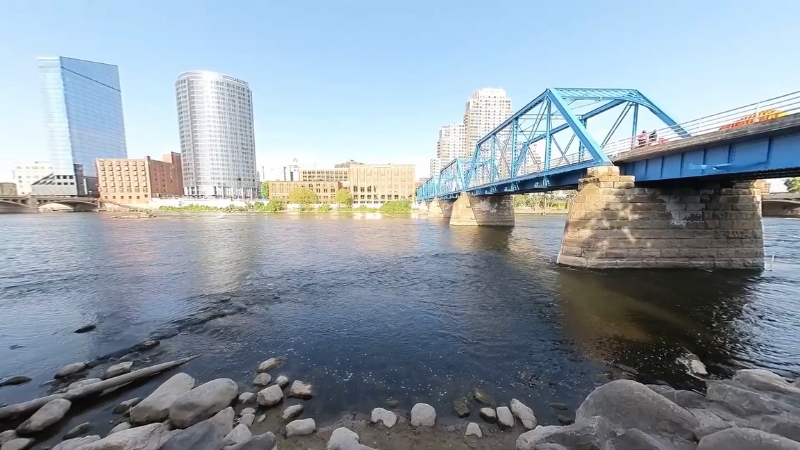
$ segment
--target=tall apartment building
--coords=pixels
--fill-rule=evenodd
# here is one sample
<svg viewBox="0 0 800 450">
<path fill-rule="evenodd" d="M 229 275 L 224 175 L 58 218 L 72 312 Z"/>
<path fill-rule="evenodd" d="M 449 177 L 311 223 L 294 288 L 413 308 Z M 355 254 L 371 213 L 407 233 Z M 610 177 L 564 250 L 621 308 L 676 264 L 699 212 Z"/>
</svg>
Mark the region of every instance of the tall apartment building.
<svg viewBox="0 0 800 450">
<path fill-rule="evenodd" d="M 96 158 L 127 158 L 127 153 L 118 66 L 63 57 L 44 57 L 38 59 L 44 104 L 45 122 L 52 173 L 31 183 L 31 192 L 37 195 L 97 196 L 97 176 L 95 162 Z"/>
<path fill-rule="evenodd" d="M 433 178 L 438 177 L 442 168 L 441 161 L 437 156 L 436 158 L 434 158 L 430 159 L 429 167 L 430 173 L 429 171 L 430 178 Z"/>
<path fill-rule="evenodd" d="M 224 198 L 260 198 L 260 193 L 255 154 L 252 95 L 248 83 L 230 76 L 206 71 L 192 71 L 181 74 L 175 85 L 179 120 L 181 151 L 183 158 L 183 177 L 185 195 Z"/>
<path fill-rule="evenodd" d="M 348 179 L 354 204 L 383 204 L 388 201 L 399 200 L 413 200 L 415 191 L 415 165 L 371 164 L 350 165 Z"/>
<path fill-rule="evenodd" d="M 162 161 L 152 159 L 148 157 L 141 159 L 119 159 L 109 158 L 97 159 L 96 163 L 99 176 L 99 188 L 100 198 L 105 201 L 122 204 L 135 204 L 148 203 L 152 198 L 179 196 L 184 195 L 181 155 L 173 152 L 162 157 Z"/>
<path fill-rule="evenodd" d="M 17 163 L 13 166 L 12 173 L 12 177 L 17 186 L 18 195 L 31 195 L 32 184 L 53 174 L 53 166 L 50 162 L 34 161 L 35 162 Z"/>
<path fill-rule="evenodd" d="M 459 156 L 469 157 L 473 155 L 477 141 L 483 137 L 512 115 L 511 101 L 504 90 L 499 88 L 483 88 L 476 91 L 467 102 L 463 122 L 465 137 L 463 150 Z"/>
</svg>

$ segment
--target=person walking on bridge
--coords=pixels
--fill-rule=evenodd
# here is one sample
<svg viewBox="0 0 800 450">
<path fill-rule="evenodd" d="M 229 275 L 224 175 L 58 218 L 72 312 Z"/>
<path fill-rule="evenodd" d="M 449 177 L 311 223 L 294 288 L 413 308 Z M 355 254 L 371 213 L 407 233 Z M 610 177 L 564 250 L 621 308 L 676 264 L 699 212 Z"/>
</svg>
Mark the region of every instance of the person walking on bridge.
<svg viewBox="0 0 800 450">
<path fill-rule="evenodd" d="M 637 136 L 638 146 L 636 147 L 643 147 L 646 145 L 648 136 L 646 130 L 642 130 Z"/>
</svg>

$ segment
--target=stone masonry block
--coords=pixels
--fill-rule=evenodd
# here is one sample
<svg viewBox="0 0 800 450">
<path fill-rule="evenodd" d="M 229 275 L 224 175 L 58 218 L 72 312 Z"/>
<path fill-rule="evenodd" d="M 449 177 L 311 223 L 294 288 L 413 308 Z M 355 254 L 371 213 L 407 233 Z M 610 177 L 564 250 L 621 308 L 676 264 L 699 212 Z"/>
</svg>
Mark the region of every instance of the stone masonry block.
<svg viewBox="0 0 800 450">
<path fill-rule="evenodd" d="M 627 189 L 634 188 L 634 183 L 630 181 L 616 181 L 618 182 L 613 182 L 613 186 L 614 188 L 618 188 Z"/>
</svg>

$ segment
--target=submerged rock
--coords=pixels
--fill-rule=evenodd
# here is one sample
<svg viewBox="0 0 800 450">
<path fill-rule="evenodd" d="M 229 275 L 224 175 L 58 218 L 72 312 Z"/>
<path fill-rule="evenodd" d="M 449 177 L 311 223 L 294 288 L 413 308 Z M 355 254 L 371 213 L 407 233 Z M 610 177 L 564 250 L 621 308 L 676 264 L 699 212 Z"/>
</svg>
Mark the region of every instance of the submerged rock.
<svg viewBox="0 0 800 450">
<path fill-rule="evenodd" d="M 99 435 L 91 435 L 93 436 L 88 436 L 70 439 L 62 442 L 56 445 L 52 450 L 78 450 L 81 446 L 97 441 L 101 439 Z"/>
<path fill-rule="evenodd" d="M 470 413 L 468 403 L 466 398 L 461 397 L 453 401 L 453 408 L 459 418 L 467 417 Z"/>
<path fill-rule="evenodd" d="M 684 356 L 677 359 L 678 362 L 685 366 L 690 374 L 707 375 L 707 370 L 705 365 L 700 361 L 699 357 L 691 352 L 687 352 Z"/>
<path fill-rule="evenodd" d="M 63 437 L 64 440 L 72 439 L 87 433 L 93 429 L 93 424 L 86 422 L 81 424 L 74 427 L 66 433 Z"/>
<path fill-rule="evenodd" d="M 371 415 L 370 422 L 376 424 L 381 423 L 388 428 L 392 427 L 396 424 L 397 420 L 397 416 L 395 413 L 382 408 L 376 408 L 372 410 Z"/>
<path fill-rule="evenodd" d="M 238 398 L 239 402 L 244 404 L 249 403 L 255 400 L 256 398 L 256 394 L 248 392 L 246 392 L 241 394 Z"/>
<path fill-rule="evenodd" d="M 554 409 L 559 410 L 567 410 L 568 408 L 568 406 L 562 403 L 551 403 L 549 406 Z"/>
<path fill-rule="evenodd" d="M 496 411 L 497 415 L 497 423 L 501 429 L 508 429 L 513 428 L 514 424 L 514 418 L 509 408 L 504 406 L 498 407 Z"/>
<path fill-rule="evenodd" d="M 296 420 L 291 422 L 286 425 L 286 436 L 291 437 L 297 435 L 301 436 L 306 435 L 313 433 L 316 429 L 316 425 L 314 419 L 310 418 L 306 418 L 308 419 Z"/>
<path fill-rule="evenodd" d="M 292 405 L 285 408 L 281 414 L 281 419 L 285 421 L 290 421 L 296 418 L 302 413 L 304 408 L 303 405 L 298 404 L 296 405 Z"/>
<path fill-rule="evenodd" d="M 289 385 L 290 381 L 288 377 L 284 375 L 279 375 L 275 381 L 277 385 L 278 385 L 283 389 L 287 386 Z"/>
<path fill-rule="evenodd" d="M 266 372 L 272 370 L 281 366 L 285 359 L 284 357 L 274 357 L 276 358 L 271 358 L 259 364 L 257 368 L 257 372 L 261 373 L 262 372 Z"/>
<path fill-rule="evenodd" d="M 493 406 L 494 402 L 493 398 L 481 388 L 476 387 L 470 392 L 475 401 L 481 404 L 488 406 Z"/>
<path fill-rule="evenodd" d="M 528 407 L 518 400 L 516 399 L 512 399 L 510 406 L 511 411 L 515 417 L 517 417 L 526 429 L 531 430 L 535 428 L 538 424 L 537 420 L 531 408 Z"/>
<path fill-rule="evenodd" d="M 112 414 L 122 414 L 128 411 L 128 410 L 142 401 L 142 397 L 137 397 L 122 402 L 116 406 L 112 411 Z"/>
<path fill-rule="evenodd" d="M 363 444 L 360 444 L 360 438 L 358 434 L 346 428 L 341 427 L 334 430 L 326 446 L 326 450 L 376 450 Z"/>
<path fill-rule="evenodd" d="M 169 410 L 169 419 L 177 428 L 186 428 L 209 418 L 218 412 L 228 407 L 237 396 L 238 386 L 233 380 L 226 378 L 220 378 L 208 382 L 185 393 L 174 401 Z"/>
<path fill-rule="evenodd" d="M 470 422 L 467 427 L 465 435 L 466 436 L 474 435 L 478 437 L 482 437 L 482 432 L 479 425 L 477 423 L 471 422 Z"/>
<path fill-rule="evenodd" d="M 288 397 L 291 397 L 303 399 L 309 399 L 313 397 L 313 385 L 299 380 L 295 380 L 289 388 Z"/>
<path fill-rule="evenodd" d="M 180 373 L 175 375 L 163 383 L 151 394 L 139 403 L 130 409 L 130 416 L 132 424 L 144 424 L 161 421 L 165 420 L 169 415 L 170 408 L 177 399 L 189 391 L 194 387 L 195 381 L 192 377 L 184 373 Z"/>
<path fill-rule="evenodd" d="M 481 418 L 488 423 L 493 424 L 497 422 L 497 416 L 495 410 L 492 408 L 481 408 L 479 412 Z"/>
<path fill-rule="evenodd" d="M 255 378 L 252 383 L 252 384 L 256 386 L 263 387 L 269 385 L 272 379 L 270 375 L 267 373 L 259 373 Z"/>
<path fill-rule="evenodd" d="M 87 324 L 75 330 L 74 333 L 85 333 L 96 329 L 96 324 L 90 323 L 92 324 Z"/>
<path fill-rule="evenodd" d="M 431 427 L 435 425 L 436 417 L 436 411 L 431 405 L 424 403 L 416 403 L 411 411 L 411 426 L 427 426 Z"/>
<path fill-rule="evenodd" d="M 274 385 L 261 390 L 258 394 L 257 398 L 258 404 L 263 406 L 270 407 L 278 404 L 283 401 L 283 392 L 279 385 Z"/>
<path fill-rule="evenodd" d="M 0 381 L 0 387 L 24 384 L 30 382 L 32 379 L 26 376 L 13 376 L 11 377 Z"/>
<path fill-rule="evenodd" d="M 394 409 L 398 407 L 400 403 L 399 400 L 394 399 L 390 399 L 386 401 L 386 405 L 391 408 Z"/>
<path fill-rule="evenodd" d="M 110 366 L 105 372 L 103 376 L 104 379 L 112 378 L 121 375 L 128 373 L 132 370 L 133 362 L 127 361 L 129 362 L 122 362 L 118 364 Z"/>
<path fill-rule="evenodd" d="M 73 363 L 63 367 L 56 372 L 55 379 L 64 378 L 76 374 L 86 369 L 87 365 L 85 362 L 76 362 L 78 363 Z"/>
<path fill-rule="evenodd" d="M 64 399 L 55 399 L 45 404 L 29 418 L 17 427 L 16 432 L 20 435 L 28 435 L 40 432 L 62 419 L 69 410 L 71 406 L 71 402 Z"/>
</svg>

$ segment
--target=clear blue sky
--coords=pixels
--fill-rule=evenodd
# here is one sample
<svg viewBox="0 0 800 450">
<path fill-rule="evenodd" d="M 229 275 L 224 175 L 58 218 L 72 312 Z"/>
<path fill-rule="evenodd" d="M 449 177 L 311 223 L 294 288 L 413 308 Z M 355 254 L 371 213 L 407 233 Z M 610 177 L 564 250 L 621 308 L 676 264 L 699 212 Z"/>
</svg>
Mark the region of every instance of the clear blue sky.
<svg viewBox="0 0 800 450">
<path fill-rule="evenodd" d="M 47 160 L 36 56 L 67 56 L 119 65 L 129 157 L 138 157 L 179 150 L 174 83 L 181 71 L 210 69 L 249 81 L 254 97 L 256 146 L 259 165 L 276 166 L 293 158 L 323 166 L 351 158 L 365 162 L 416 163 L 418 176 L 426 176 L 439 125 L 461 121 L 466 100 L 479 87 L 503 87 L 518 109 L 548 87 L 630 87 L 640 89 L 679 122 L 800 89 L 800 2 L 793 0 L 701 0 L 660 2 L 583 0 L 553 2 L 525 1 L 309 1 L 291 2 L 164 0 L 155 1 L 5 0 L 0 15 L 0 178 L 6 178 L 11 161 Z"/>
</svg>

